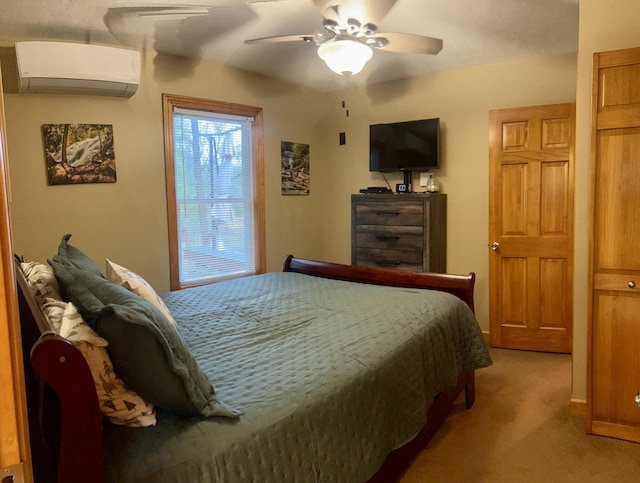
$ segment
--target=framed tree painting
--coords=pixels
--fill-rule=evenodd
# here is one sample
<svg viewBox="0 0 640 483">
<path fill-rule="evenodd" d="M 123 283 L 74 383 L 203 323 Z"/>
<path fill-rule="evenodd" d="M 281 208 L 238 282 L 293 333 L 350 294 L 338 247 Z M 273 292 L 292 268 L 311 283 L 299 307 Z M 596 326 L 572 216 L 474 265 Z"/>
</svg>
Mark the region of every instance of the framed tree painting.
<svg viewBox="0 0 640 483">
<path fill-rule="evenodd" d="M 109 124 L 43 124 L 44 151 L 46 162 L 48 185 L 58 185 L 88 183 L 116 183 L 116 171 L 113 132 L 113 126 Z"/>
<path fill-rule="evenodd" d="M 310 189 L 310 154 L 309 156 L 310 148 L 308 144 L 305 144 L 283 141 L 281 143 L 281 168 L 282 190 L 282 195 L 309 195 Z"/>
</svg>

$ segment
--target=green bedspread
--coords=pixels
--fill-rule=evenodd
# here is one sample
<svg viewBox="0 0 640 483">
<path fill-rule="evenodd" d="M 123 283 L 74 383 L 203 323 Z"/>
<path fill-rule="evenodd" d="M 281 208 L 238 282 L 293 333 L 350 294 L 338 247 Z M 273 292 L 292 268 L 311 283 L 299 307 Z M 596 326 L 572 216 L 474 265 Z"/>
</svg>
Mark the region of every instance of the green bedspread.
<svg viewBox="0 0 640 483">
<path fill-rule="evenodd" d="M 383 287 L 330 280 L 293 273 L 271 273 L 162 295 L 194 356 L 211 381 L 221 402 L 244 412 L 239 420 L 186 418 L 159 411 L 157 427 L 128 428 L 105 425 L 107 453 L 106 465 L 109 481 L 224 482 L 365 482 L 380 466 L 388 452 L 412 439 L 424 424 L 429 401 L 444 388 L 455 384 L 459 373 L 491 365 L 491 360 L 475 317 L 463 302 L 451 295 L 432 291 Z"/>
</svg>

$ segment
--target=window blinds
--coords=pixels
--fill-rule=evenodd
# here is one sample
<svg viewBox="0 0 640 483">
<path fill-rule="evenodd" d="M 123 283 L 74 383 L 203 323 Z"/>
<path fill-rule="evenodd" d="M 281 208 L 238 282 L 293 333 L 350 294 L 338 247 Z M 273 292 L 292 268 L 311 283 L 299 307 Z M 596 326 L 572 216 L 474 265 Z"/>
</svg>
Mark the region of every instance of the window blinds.
<svg viewBox="0 0 640 483">
<path fill-rule="evenodd" d="M 254 211 L 253 166 L 251 143 L 252 119 L 206 112 L 175 109 L 173 113 L 174 133 L 174 159 L 179 256 L 180 284 L 196 284 L 255 272 Z"/>
</svg>

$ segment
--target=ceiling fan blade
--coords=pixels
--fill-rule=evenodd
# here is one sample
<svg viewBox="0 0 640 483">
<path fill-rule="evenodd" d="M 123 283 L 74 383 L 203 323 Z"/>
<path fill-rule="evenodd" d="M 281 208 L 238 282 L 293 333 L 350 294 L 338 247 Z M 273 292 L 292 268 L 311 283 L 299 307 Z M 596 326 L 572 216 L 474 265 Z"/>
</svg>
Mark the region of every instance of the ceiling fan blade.
<svg viewBox="0 0 640 483">
<path fill-rule="evenodd" d="M 286 42 L 296 41 L 313 42 L 317 35 L 311 34 L 293 34 L 291 35 L 280 35 L 260 38 L 245 40 L 245 44 L 271 43 Z"/>
<path fill-rule="evenodd" d="M 323 17 L 327 20 L 333 21 L 337 23 L 341 22 L 341 18 L 339 12 L 338 7 L 334 5 L 334 6 L 327 7 L 327 8 L 323 10 Z"/>
<path fill-rule="evenodd" d="M 414 34 L 404 33 L 380 33 L 369 38 L 376 40 L 378 38 L 387 40 L 387 44 L 376 48 L 384 51 L 404 53 L 412 53 L 429 54 L 434 55 L 439 53 L 443 47 L 443 41 L 440 39 Z"/>
<path fill-rule="evenodd" d="M 343 0 L 338 2 L 338 10 L 341 18 L 345 21 L 349 19 L 355 19 L 363 25 L 370 24 L 378 26 L 380 22 L 388 13 L 395 4 L 397 0 Z"/>
<path fill-rule="evenodd" d="M 108 8 L 109 12 L 123 16 L 137 17 L 141 18 L 160 19 L 177 19 L 195 16 L 205 16 L 210 14 L 211 7 L 207 7 L 200 5 L 160 5 L 157 4 L 153 5 L 141 6 L 137 5 L 119 6 Z"/>
</svg>

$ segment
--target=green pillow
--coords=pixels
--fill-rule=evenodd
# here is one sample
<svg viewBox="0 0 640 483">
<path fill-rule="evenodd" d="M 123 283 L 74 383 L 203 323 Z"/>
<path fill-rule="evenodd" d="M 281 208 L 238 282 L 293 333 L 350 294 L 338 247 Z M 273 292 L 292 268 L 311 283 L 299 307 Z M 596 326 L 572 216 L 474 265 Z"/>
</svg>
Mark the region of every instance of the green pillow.
<svg viewBox="0 0 640 483">
<path fill-rule="evenodd" d="M 94 263 L 92 259 L 87 256 L 79 249 L 73 246 L 68 243 L 72 235 L 70 233 L 63 236 L 58 248 L 58 256 L 66 258 L 70 263 L 76 267 L 93 273 L 103 278 L 106 278 L 99 267 Z"/>
<path fill-rule="evenodd" d="M 145 399 L 158 407 L 178 414 L 192 416 L 214 416 L 237 417 L 240 413 L 221 404 L 217 399 L 213 386 L 199 367 L 177 330 L 154 305 L 126 289 L 104 279 L 93 273 L 79 269 L 63 257 L 57 256 L 48 262 L 53 266 L 57 278 L 72 302 L 76 305 L 85 319 L 109 344 L 107 348 L 116 369 L 127 385 Z"/>
</svg>

